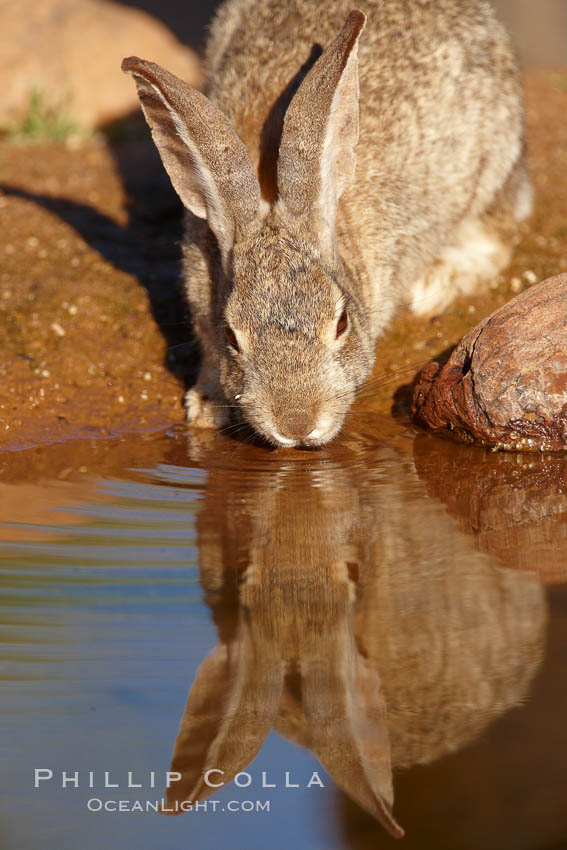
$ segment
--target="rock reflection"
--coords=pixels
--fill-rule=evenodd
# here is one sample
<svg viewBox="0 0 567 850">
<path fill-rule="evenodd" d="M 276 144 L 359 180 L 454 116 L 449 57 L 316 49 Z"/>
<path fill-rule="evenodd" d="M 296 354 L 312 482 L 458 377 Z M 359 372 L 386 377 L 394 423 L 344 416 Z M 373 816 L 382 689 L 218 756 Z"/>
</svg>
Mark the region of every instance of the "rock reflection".
<svg viewBox="0 0 567 850">
<path fill-rule="evenodd" d="M 545 598 L 536 574 L 502 568 L 475 547 L 473 539 L 462 533 L 441 503 L 429 499 L 411 461 L 388 448 L 357 450 L 351 458 L 330 448 L 321 453 L 254 453 L 251 449 L 239 461 L 238 473 L 222 466 L 212 446 L 210 457 L 202 449 L 198 460 L 210 473 L 197 523 L 202 583 L 219 635 L 219 645 L 201 665 L 191 689 L 171 765 L 184 777 L 169 790 L 168 803 L 201 799 L 213 793 L 202 778 L 208 769 L 223 770 L 226 783 L 252 761 L 273 725 L 284 736 L 313 751 L 338 785 L 396 836 L 404 834 L 392 816 L 392 769 L 429 762 L 470 742 L 492 721 L 523 700 L 541 660 L 545 620 Z"/>
<path fill-rule="evenodd" d="M 456 518 L 460 529 L 473 536 L 477 549 L 497 558 L 506 566 L 537 571 L 542 580 L 548 583 L 567 580 L 567 456 L 559 454 L 529 454 L 491 453 L 473 446 L 464 446 L 422 434 L 414 441 L 414 462 L 419 476 L 425 483 L 429 494 L 445 503 L 450 514 Z"/>
</svg>

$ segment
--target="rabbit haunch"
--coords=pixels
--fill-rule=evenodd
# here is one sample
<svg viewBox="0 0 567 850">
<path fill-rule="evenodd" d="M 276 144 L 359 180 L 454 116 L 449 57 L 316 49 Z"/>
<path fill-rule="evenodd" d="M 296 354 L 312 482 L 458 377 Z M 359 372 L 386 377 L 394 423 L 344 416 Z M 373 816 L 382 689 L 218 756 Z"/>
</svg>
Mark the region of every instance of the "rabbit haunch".
<svg viewBox="0 0 567 850">
<path fill-rule="evenodd" d="M 518 74 L 507 36 L 486 0 L 368 0 L 368 24 L 358 46 L 366 17 L 341 0 L 322 5 L 312 0 L 230 0 L 222 6 L 212 27 L 207 50 L 207 98 L 153 63 L 130 57 L 122 67 L 135 78 L 145 115 L 171 180 L 187 209 L 184 248 L 184 273 L 188 298 L 203 357 L 200 377 L 186 397 L 188 419 L 201 426 L 224 426 L 234 414 L 276 445 L 321 445 L 336 435 L 361 383 L 372 370 L 375 342 L 399 304 L 408 303 L 417 314 L 443 309 L 456 295 L 475 291 L 507 264 L 517 221 L 531 211 L 531 189 L 524 162 L 523 115 Z"/>
</svg>

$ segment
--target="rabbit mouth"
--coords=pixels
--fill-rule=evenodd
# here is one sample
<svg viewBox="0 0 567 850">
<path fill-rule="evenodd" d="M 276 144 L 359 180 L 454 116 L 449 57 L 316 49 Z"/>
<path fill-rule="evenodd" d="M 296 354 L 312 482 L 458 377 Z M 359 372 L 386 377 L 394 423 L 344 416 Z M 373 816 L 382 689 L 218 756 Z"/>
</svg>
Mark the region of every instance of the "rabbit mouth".
<svg viewBox="0 0 567 850">
<path fill-rule="evenodd" d="M 340 426 L 330 420 L 326 418 L 316 424 L 312 430 L 305 434 L 284 435 L 275 428 L 271 430 L 270 438 L 276 442 L 277 446 L 291 448 L 318 448 L 329 442 L 335 436 L 338 431 Z"/>
<path fill-rule="evenodd" d="M 321 409 L 309 404 L 294 404 L 287 403 L 280 405 L 280 409 L 269 401 L 259 401 L 255 396 L 251 399 L 243 394 L 239 394 L 234 409 L 236 418 L 249 427 L 259 436 L 274 448 L 287 448 L 312 449 L 321 447 L 332 440 L 340 430 L 347 409 L 337 410 Z"/>
</svg>

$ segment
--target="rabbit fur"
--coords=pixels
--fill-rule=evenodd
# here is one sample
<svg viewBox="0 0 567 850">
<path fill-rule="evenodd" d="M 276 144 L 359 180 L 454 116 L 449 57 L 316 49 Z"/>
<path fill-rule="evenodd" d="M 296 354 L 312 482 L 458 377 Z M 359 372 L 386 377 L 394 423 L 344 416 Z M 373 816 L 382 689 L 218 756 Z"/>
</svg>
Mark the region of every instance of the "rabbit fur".
<svg viewBox="0 0 567 850">
<path fill-rule="evenodd" d="M 274 445 L 321 445 L 336 436 L 359 387 L 373 368 L 375 344 L 399 304 L 407 303 L 417 315 L 440 311 L 458 294 L 471 294 L 507 264 L 516 223 L 531 211 L 531 188 L 525 162 L 523 111 L 519 76 L 507 34 L 486 0 L 366 0 L 364 14 L 343 0 L 322 4 L 313 0 L 229 0 L 220 9 L 211 29 L 206 56 L 206 97 L 155 64 L 131 57 L 122 68 L 134 76 L 146 117 L 168 173 L 187 210 L 183 255 L 187 296 L 202 351 L 201 376 L 186 397 L 187 418 L 198 426 L 225 426 L 233 413 Z"/>
</svg>

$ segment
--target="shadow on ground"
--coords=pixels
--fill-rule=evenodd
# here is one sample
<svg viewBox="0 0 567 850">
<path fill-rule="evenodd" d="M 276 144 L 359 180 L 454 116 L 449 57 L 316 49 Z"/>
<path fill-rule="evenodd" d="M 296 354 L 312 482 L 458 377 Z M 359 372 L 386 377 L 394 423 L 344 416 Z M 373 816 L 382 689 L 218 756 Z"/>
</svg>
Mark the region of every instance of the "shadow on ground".
<svg viewBox="0 0 567 850">
<path fill-rule="evenodd" d="M 174 192 L 141 116 L 134 114 L 120 122 L 121 140 L 110 143 L 109 148 L 124 189 L 127 220 L 125 225 L 120 225 L 112 218 L 88 204 L 49 194 L 36 193 L 13 184 L 0 185 L 0 190 L 4 195 L 30 201 L 50 212 L 72 227 L 82 239 L 116 269 L 134 276 L 148 294 L 153 316 L 166 342 L 167 350 L 164 366 L 190 387 L 195 381 L 198 363 L 198 352 L 192 333 L 189 313 L 182 290 L 180 245 L 183 227 L 183 208 Z M 115 132 L 115 126 L 108 129 L 111 134 Z"/>
</svg>

